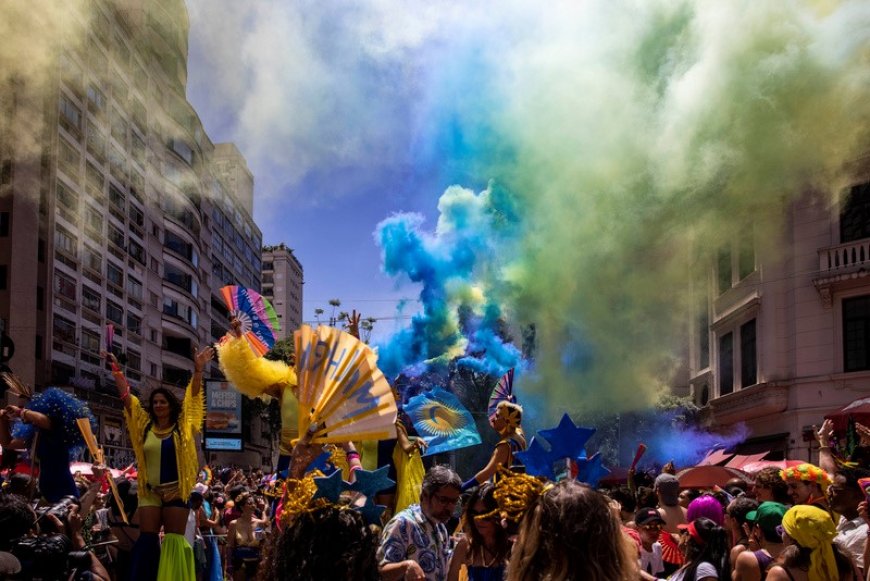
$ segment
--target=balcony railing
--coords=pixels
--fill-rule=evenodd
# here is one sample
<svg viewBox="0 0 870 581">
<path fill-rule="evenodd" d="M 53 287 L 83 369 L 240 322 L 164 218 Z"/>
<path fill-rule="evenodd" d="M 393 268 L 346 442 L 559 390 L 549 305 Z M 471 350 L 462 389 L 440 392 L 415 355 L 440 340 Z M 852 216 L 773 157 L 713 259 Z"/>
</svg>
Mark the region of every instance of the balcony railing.
<svg viewBox="0 0 870 581">
<path fill-rule="evenodd" d="M 840 271 L 849 270 L 863 266 L 865 267 L 870 266 L 870 238 L 866 238 L 860 240 L 825 248 L 819 249 L 819 270 L 821 274 L 833 274 Z"/>
</svg>

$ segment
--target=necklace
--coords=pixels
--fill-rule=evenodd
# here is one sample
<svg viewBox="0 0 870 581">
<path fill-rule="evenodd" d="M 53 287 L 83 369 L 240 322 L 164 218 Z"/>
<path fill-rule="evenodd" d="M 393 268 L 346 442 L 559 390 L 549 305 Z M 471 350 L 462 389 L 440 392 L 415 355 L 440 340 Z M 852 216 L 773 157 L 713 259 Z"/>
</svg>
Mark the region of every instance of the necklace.
<svg viewBox="0 0 870 581">
<path fill-rule="evenodd" d="M 154 435 L 159 438 L 164 438 L 170 434 L 175 428 L 175 424 L 172 424 L 166 428 L 162 429 L 157 428 L 155 425 L 152 425 L 151 430 Z"/>
<path fill-rule="evenodd" d="M 485 568 L 491 568 L 495 563 L 498 557 L 498 555 L 489 549 L 485 546 L 481 546 L 481 554 L 480 552 L 481 560 Z M 486 555 L 488 554 L 492 555 L 492 559 L 487 563 Z"/>
</svg>

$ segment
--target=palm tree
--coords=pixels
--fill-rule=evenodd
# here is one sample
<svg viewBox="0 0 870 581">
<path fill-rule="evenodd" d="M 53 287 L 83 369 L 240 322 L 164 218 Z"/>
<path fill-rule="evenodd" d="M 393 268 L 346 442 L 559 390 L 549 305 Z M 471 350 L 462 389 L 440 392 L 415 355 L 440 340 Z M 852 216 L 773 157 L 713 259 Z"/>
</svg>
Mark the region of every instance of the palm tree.
<svg viewBox="0 0 870 581">
<path fill-rule="evenodd" d="M 317 323 L 320 324 L 320 316 L 324 314 L 324 309 L 318 308 L 316 308 L 314 312 Z"/>
<path fill-rule="evenodd" d="M 341 301 L 338 299 L 330 299 L 328 302 L 329 305 L 332 306 L 332 313 L 330 319 L 330 326 L 335 326 L 337 321 L 336 318 L 336 309 L 341 305 Z"/>
</svg>

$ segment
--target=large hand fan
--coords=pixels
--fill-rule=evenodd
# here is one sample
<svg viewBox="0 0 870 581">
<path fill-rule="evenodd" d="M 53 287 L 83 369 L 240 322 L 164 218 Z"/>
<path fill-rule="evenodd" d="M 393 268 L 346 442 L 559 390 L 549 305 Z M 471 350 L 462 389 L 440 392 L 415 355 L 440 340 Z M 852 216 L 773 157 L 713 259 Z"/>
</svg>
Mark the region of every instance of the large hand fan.
<svg viewBox="0 0 870 581">
<path fill-rule="evenodd" d="M 269 301 L 255 291 L 239 286 L 231 285 L 220 288 L 221 294 L 231 316 L 237 318 L 241 323 L 241 331 L 253 350 L 258 356 L 262 356 L 272 348 L 277 338 L 280 327 L 277 315 Z"/>
<path fill-rule="evenodd" d="M 471 413 L 466 409 L 454 394 L 437 387 L 431 390 L 412 397 L 404 407 L 404 411 L 411 417 L 415 428 L 428 445 L 425 455 L 432 455 L 479 444 L 481 440 Z"/>
<path fill-rule="evenodd" d="M 370 347 L 351 335 L 331 327 L 320 326 L 315 330 L 304 324 L 294 335 L 299 407 L 299 435 L 312 431 L 312 441 L 319 443 L 388 439 L 396 437 L 395 423 L 397 416 L 397 405 L 387 380 L 377 366 L 377 356 Z"/>
<path fill-rule="evenodd" d="M 488 407 L 487 411 L 488 417 L 494 416 L 498 405 L 501 401 L 507 401 L 511 403 L 516 403 L 516 398 L 513 394 L 513 386 L 514 370 L 512 367 L 503 375 L 493 390 L 488 403 Z"/>
</svg>

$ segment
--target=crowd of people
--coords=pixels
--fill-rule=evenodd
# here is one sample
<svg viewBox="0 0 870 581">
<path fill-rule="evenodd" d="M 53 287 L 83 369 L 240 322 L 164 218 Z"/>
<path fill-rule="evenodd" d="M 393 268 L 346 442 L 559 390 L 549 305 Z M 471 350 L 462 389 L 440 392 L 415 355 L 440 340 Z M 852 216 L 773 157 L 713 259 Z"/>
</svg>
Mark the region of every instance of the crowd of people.
<svg viewBox="0 0 870 581">
<path fill-rule="evenodd" d="M 505 400 L 493 406 L 490 423 L 501 437 L 485 467 L 463 467 L 467 481 L 448 465 L 435 464 L 425 471 L 419 457 L 426 444 L 414 435 L 408 418 L 399 413 L 395 441 L 388 442 L 386 458 L 403 459 L 398 470 L 366 471 L 354 443 L 314 444 L 310 433 L 291 433 L 289 420 L 281 434 L 281 457 L 274 473 L 236 467 L 201 467 L 196 442 L 205 417 L 201 373 L 216 351 L 210 346 L 193 353 L 194 373 L 181 400 L 165 388 L 153 389 L 145 402 L 134 396 L 115 357 L 108 353 L 136 462 L 123 471 L 114 473 L 98 462 L 86 474 L 70 472 L 69 460 L 88 442 L 89 409 L 60 389 L 26 395 L 27 404 L 0 409 L 0 446 L 31 451 L 30 470 L 5 469 L 0 496 L 0 579 L 55 579 L 223 581 L 298 579 L 469 581 L 643 580 L 702 581 L 859 581 L 870 577 L 870 512 L 867 501 L 870 472 L 862 463 L 837 459 L 831 450 L 832 426 L 827 420 L 818 431 L 819 463 L 766 468 L 708 489 L 684 488 L 670 463 L 654 473 L 630 471 L 626 485 L 597 489 L 572 478 L 570 469 L 556 481 L 526 473 L 517 455 L 525 448 L 520 404 Z M 290 367 L 249 357 L 236 328 L 218 348 L 222 364 L 252 396 L 271 392 L 289 415 L 297 380 Z"/>
</svg>

